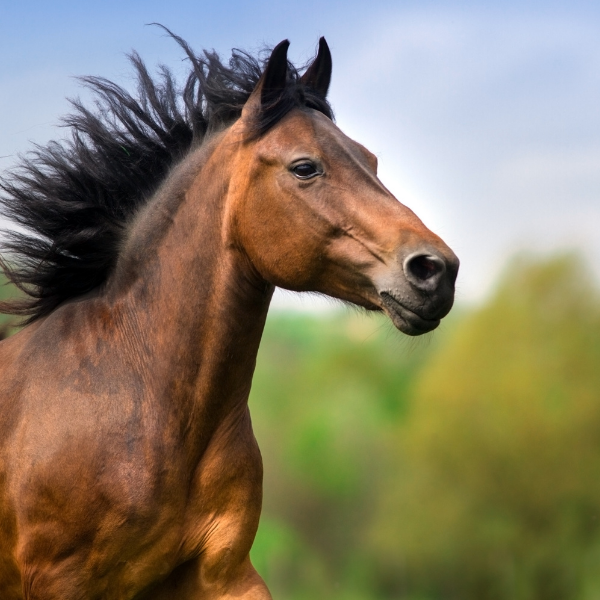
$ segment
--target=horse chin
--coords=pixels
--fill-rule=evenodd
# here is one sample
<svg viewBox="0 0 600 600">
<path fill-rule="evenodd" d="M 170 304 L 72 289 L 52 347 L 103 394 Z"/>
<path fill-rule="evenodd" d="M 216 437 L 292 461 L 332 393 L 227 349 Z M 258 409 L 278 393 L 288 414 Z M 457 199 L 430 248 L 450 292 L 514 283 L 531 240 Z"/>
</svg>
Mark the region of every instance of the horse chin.
<svg viewBox="0 0 600 600">
<path fill-rule="evenodd" d="M 426 319 L 401 304 L 398 300 L 388 293 L 383 292 L 379 295 L 383 303 L 383 309 L 397 329 L 406 334 L 412 336 L 418 336 L 429 332 L 437 328 L 440 323 L 440 319 Z"/>
</svg>

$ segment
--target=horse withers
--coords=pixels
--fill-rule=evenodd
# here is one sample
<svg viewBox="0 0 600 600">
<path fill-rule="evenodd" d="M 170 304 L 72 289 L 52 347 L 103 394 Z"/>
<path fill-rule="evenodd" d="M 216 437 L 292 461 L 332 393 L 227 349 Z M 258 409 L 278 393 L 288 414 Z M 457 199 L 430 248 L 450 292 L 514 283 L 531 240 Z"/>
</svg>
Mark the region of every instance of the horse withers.
<svg viewBox="0 0 600 600">
<path fill-rule="evenodd" d="M 331 77 L 331 55 L 323 38 L 317 56 L 301 76 L 287 60 L 288 41 L 281 42 L 264 62 L 236 50 L 227 66 L 212 51 L 196 56 L 183 40 L 174 36 L 187 53 L 192 71 L 180 92 L 166 68 L 155 82 L 137 55 L 132 56 L 140 79 L 138 98 L 103 78 L 84 79 L 97 92 L 97 110 L 77 104 L 67 120 L 72 138 L 39 149 L 2 183 L 4 212 L 21 226 L 6 245 L 4 272 L 26 295 L 2 308 L 25 318 L 26 327 L 0 344 L 0 592 L 1 600 L 268 599 L 269 591 L 248 560 L 261 509 L 262 463 L 246 405 L 260 341 L 274 286 L 299 291 L 315 291 L 388 315 L 397 329 L 414 336 L 433 330 L 452 307 L 458 260 L 449 248 L 385 188 L 376 176 L 377 158 L 337 129 L 326 97 Z"/>
</svg>

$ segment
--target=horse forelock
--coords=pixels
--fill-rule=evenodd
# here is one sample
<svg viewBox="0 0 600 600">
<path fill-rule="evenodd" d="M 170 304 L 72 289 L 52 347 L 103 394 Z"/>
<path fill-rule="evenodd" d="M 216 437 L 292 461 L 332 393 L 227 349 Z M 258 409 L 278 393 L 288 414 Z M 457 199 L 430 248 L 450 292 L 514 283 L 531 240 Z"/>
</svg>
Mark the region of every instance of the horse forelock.
<svg viewBox="0 0 600 600">
<path fill-rule="evenodd" d="M 129 224 L 140 207 L 147 203 L 175 165 L 213 133 L 229 126 L 240 117 L 243 107 L 260 79 L 268 58 L 266 51 L 257 57 L 235 48 L 226 65 L 214 50 L 196 55 L 185 41 L 167 30 L 187 54 L 191 68 L 184 85 L 179 87 L 168 67 L 160 66 L 158 77 L 152 77 L 136 52 L 129 55 L 137 76 L 137 94 L 133 94 L 105 78 L 84 76 L 81 80 L 96 98 L 91 107 L 72 100 L 74 111 L 62 120 L 70 132 L 70 138 L 38 147 L 23 159 L 18 167 L 0 181 L 0 213 L 20 226 L 20 231 L 7 231 L 2 248 L 5 257 L 0 265 L 8 279 L 25 293 L 21 299 L 0 304 L 0 311 L 21 316 L 27 323 L 47 315 L 63 302 L 82 295 L 102 285 L 113 271 Z M 313 108 L 333 119 L 328 101 L 303 84 L 296 68 L 288 62 L 288 81 L 281 94 L 256 114 L 248 130 L 249 137 L 261 137 L 295 107 Z"/>
</svg>

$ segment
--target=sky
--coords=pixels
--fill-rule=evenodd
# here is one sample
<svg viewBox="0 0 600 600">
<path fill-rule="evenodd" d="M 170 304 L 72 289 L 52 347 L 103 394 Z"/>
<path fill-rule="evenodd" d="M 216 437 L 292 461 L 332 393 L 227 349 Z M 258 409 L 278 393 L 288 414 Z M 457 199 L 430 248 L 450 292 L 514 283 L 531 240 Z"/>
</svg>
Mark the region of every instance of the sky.
<svg viewBox="0 0 600 600">
<path fill-rule="evenodd" d="M 301 65 L 314 55 L 319 36 L 324 35 L 332 49 L 334 68 L 330 97 L 339 127 L 378 155 L 382 182 L 450 245 L 462 260 L 456 299 L 469 304 L 486 298 L 510 257 L 522 251 L 545 254 L 578 248 L 590 266 L 590 276 L 600 276 L 600 2 L 495 2 L 350 0 L 315 3 L 163 0 L 106 0 L 99 2 L 55 0 L 48 2 L 0 0 L 0 172 L 8 169 L 35 144 L 66 135 L 57 123 L 69 110 L 68 97 L 86 96 L 77 83 L 77 75 L 102 75 L 132 89 L 134 85 L 126 55 L 135 48 L 151 68 L 162 62 L 183 75 L 187 69 L 180 48 L 152 23 L 162 23 L 189 42 L 195 50 L 214 49 L 226 57 L 234 47 L 253 51 L 289 38 L 291 59 Z M 279 294 L 276 303 L 313 309 L 318 302 Z"/>
</svg>

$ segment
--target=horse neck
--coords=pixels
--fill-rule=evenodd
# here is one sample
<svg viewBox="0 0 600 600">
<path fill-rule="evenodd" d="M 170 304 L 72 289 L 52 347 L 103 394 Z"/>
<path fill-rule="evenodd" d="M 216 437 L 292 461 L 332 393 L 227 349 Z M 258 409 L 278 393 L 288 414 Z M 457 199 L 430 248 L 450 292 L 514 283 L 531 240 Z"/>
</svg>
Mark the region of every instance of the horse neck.
<svg viewBox="0 0 600 600">
<path fill-rule="evenodd" d="M 257 275 L 245 255 L 233 242 L 228 224 L 230 205 L 230 174 L 227 169 L 233 151 L 213 143 L 212 147 L 202 148 L 187 159 L 173 174 L 134 224 L 124 249 L 108 294 L 123 323 L 121 329 L 136 340 L 134 352 L 138 352 L 155 394 L 171 403 L 189 405 L 215 417 L 237 410 L 245 410 L 259 345 L 273 288 Z"/>
</svg>

